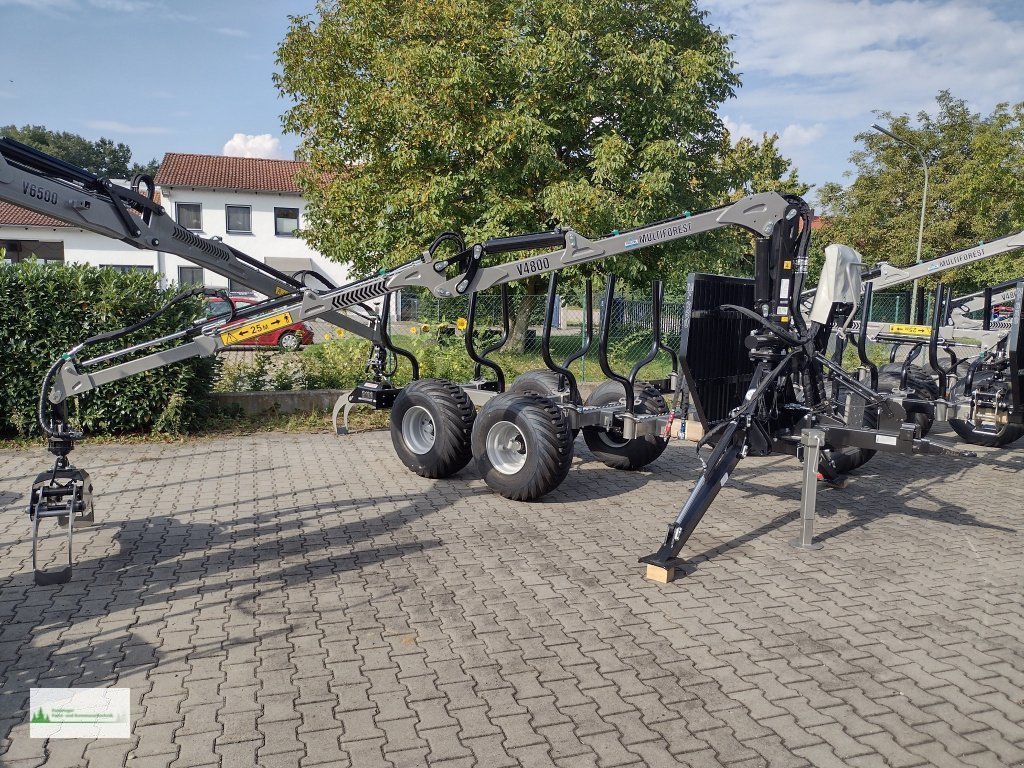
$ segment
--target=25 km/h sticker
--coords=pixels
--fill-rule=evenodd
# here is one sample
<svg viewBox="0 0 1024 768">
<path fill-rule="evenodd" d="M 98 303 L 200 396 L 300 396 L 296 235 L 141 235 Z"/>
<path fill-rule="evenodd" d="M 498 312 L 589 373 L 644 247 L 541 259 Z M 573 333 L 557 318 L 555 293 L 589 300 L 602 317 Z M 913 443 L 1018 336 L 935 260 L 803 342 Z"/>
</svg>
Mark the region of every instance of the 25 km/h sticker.
<svg viewBox="0 0 1024 768">
<path fill-rule="evenodd" d="M 292 316 L 288 311 L 280 314 L 252 322 L 221 333 L 220 338 L 225 345 L 240 343 L 293 323 Z"/>
<path fill-rule="evenodd" d="M 923 325 L 914 325 L 890 324 L 889 328 L 889 332 L 894 334 L 918 336 L 930 336 L 931 332 L 931 326 Z"/>
</svg>

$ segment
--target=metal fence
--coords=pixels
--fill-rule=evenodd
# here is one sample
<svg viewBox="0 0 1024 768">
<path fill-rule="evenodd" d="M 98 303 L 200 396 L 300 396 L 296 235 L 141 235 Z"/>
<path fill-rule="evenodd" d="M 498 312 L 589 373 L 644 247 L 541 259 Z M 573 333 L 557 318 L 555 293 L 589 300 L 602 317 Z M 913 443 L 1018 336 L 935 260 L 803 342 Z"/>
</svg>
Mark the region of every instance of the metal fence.
<svg viewBox="0 0 1024 768">
<path fill-rule="evenodd" d="M 652 301 L 619 295 L 613 298 L 608 346 L 609 358 L 616 371 L 628 373 L 633 366 L 646 357 L 652 348 L 654 315 Z M 392 334 L 396 336 L 413 333 L 442 337 L 460 332 L 459 320 L 468 318 L 468 298 L 440 299 L 427 295 L 403 293 L 392 321 Z M 552 326 L 551 345 L 552 355 L 558 362 L 581 349 L 587 338 L 582 296 L 570 291 L 557 298 Z M 536 367 L 541 367 L 541 337 L 546 306 L 546 295 L 512 298 L 511 311 L 514 324 L 517 311 L 527 312 L 527 319 L 519 338 L 510 338 L 502 353 L 536 357 Z M 908 322 L 910 317 L 910 292 L 887 292 L 874 295 L 870 320 L 880 322 Z M 480 295 L 477 302 L 475 327 L 480 338 L 494 338 L 501 330 L 501 304 L 498 295 Z M 673 349 L 678 348 L 685 304 L 682 298 L 663 301 L 660 322 L 663 343 Z M 593 315 L 595 340 L 588 354 L 572 367 L 581 381 L 605 379 L 598 363 L 598 328 L 603 301 L 596 296 Z M 642 378 L 654 379 L 665 376 L 671 368 L 669 355 L 662 353 L 643 371 Z M 528 367 L 531 361 L 519 361 Z"/>
<path fill-rule="evenodd" d="M 902 292 L 873 294 L 872 300 L 870 321 L 877 322 L 900 322 L 905 323 L 910 321 L 911 301 L 911 295 L 909 291 Z"/>
<path fill-rule="evenodd" d="M 652 300 L 635 300 L 616 295 L 612 302 L 610 331 L 608 337 L 608 357 L 615 371 L 627 373 L 650 352 L 654 340 Z M 468 299 L 439 299 L 429 296 L 404 296 L 392 324 L 392 335 L 397 336 L 413 333 L 442 337 L 449 335 L 468 317 Z M 541 345 L 547 296 L 512 297 L 510 310 L 513 335 L 502 350 L 502 354 L 535 358 L 535 362 L 518 359 L 518 368 L 542 368 Z M 558 363 L 582 349 L 586 341 L 586 318 L 581 294 L 567 293 L 557 297 L 551 331 L 551 354 Z M 477 298 L 475 329 L 480 338 L 493 338 L 500 334 L 502 325 L 500 296 L 488 295 Z M 581 382 L 605 379 L 598 362 L 598 345 L 600 314 L 603 310 L 603 299 L 596 297 L 593 315 L 593 342 L 588 353 L 572 366 Z M 682 301 L 665 301 L 662 306 L 662 342 L 673 349 L 678 348 L 683 309 Z M 671 369 L 670 357 L 663 352 L 643 373 L 641 377 L 653 379 L 666 376 Z M 526 313 L 526 321 L 520 320 L 518 338 L 514 337 L 518 312 Z"/>
</svg>

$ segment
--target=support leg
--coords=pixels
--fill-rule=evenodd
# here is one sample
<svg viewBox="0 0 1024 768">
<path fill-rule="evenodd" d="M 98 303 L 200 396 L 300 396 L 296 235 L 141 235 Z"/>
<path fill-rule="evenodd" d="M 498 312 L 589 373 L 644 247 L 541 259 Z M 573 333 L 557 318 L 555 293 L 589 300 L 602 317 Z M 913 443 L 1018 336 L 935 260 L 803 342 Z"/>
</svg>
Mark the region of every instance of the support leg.
<svg viewBox="0 0 1024 768">
<path fill-rule="evenodd" d="M 666 537 L 661 547 L 656 553 L 640 558 L 640 562 L 647 565 L 647 579 L 666 584 L 676 578 L 676 570 L 683 563 L 677 556 L 735 468 L 742 456 L 746 433 L 735 424 L 726 430 L 709 459 L 708 464 L 676 519 L 669 527 Z"/>
<path fill-rule="evenodd" d="M 818 550 L 824 546 L 820 543 L 813 543 L 813 529 L 816 506 L 817 474 L 820 458 L 820 452 L 824 442 L 824 432 L 819 429 L 806 429 L 801 434 L 800 440 L 803 451 L 803 482 L 801 498 L 801 535 L 790 542 L 792 546 L 805 549 Z"/>
</svg>

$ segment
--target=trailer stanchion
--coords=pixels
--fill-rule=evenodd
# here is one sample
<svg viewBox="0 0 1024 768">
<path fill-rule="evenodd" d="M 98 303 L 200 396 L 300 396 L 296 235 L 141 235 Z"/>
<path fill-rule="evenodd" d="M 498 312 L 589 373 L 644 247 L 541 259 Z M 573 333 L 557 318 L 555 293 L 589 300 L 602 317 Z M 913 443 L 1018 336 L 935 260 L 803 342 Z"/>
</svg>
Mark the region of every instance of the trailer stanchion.
<svg viewBox="0 0 1024 768">
<path fill-rule="evenodd" d="M 821 450 L 824 444 L 824 432 L 819 429 L 806 429 L 801 434 L 800 439 L 803 455 L 803 465 L 804 469 L 801 499 L 801 527 L 800 536 L 791 540 L 790 544 L 795 547 L 805 549 L 818 550 L 822 548 L 823 544 L 813 542 L 813 531 L 816 506 L 817 476 Z"/>
</svg>

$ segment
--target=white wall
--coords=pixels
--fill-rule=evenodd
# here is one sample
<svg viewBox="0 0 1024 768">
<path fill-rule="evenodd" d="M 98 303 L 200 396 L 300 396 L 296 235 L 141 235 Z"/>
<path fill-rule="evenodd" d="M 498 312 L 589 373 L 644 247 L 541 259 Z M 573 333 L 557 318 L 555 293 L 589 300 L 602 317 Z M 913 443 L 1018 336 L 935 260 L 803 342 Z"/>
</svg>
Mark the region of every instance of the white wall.
<svg viewBox="0 0 1024 768">
<path fill-rule="evenodd" d="M 196 233 L 205 237 L 220 236 L 227 244 L 261 261 L 269 257 L 312 259 L 315 268 L 339 286 L 348 280 L 346 267 L 328 260 L 297 237 L 277 236 L 275 232 L 274 207 L 299 208 L 299 227 L 304 225 L 305 203 L 299 195 L 176 188 L 162 188 L 162 202 L 171 217 L 176 219 L 175 203 L 198 203 L 202 205 L 202 230 Z M 178 282 L 178 266 L 195 267 L 193 263 L 174 255 L 138 249 L 124 243 L 94 233 L 71 227 L 0 226 L 0 240 L 64 241 L 64 260 L 69 263 L 87 263 L 95 266 L 126 265 L 144 266 L 162 273 L 169 282 Z M 227 234 L 225 205 L 247 205 L 251 207 L 252 234 Z M 204 274 L 204 283 L 212 287 L 227 287 L 229 279 L 207 269 Z"/>
<path fill-rule="evenodd" d="M 301 196 L 264 192 L 191 189 L 178 187 L 173 188 L 161 187 L 162 203 L 170 215 L 176 219 L 176 205 L 180 203 L 199 203 L 202 207 L 202 229 L 196 233 L 205 237 L 219 236 L 229 245 L 263 262 L 267 257 L 284 258 L 307 258 L 312 260 L 315 268 L 322 272 L 337 285 L 347 281 L 346 267 L 328 260 L 297 237 L 279 236 L 275 234 L 274 207 L 299 208 L 299 227 L 305 225 L 305 203 Z M 252 234 L 229 234 L 226 229 L 226 205 L 243 205 L 251 207 L 251 222 Z M 178 266 L 195 266 L 185 260 L 167 253 L 165 258 L 166 272 L 170 279 L 177 280 Z M 206 283 L 212 286 L 227 285 L 227 279 L 206 270 Z"/>
<path fill-rule="evenodd" d="M 140 250 L 119 241 L 113 240 L 94 233 L 71 227 L 50 227 L 0 226 L 0 241 L 11 240 L 36 240 L 46 242 L 64 242 L 64 251 L 65 261 L 71 263 L 86 263 L 96 266 L 119 265 L 135 265 L 148 267 L 155 270 L 157 262 L 157 254 L 152 251 Z"/>
</svg>

